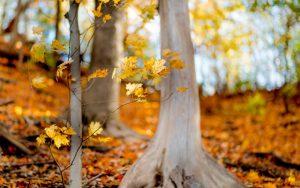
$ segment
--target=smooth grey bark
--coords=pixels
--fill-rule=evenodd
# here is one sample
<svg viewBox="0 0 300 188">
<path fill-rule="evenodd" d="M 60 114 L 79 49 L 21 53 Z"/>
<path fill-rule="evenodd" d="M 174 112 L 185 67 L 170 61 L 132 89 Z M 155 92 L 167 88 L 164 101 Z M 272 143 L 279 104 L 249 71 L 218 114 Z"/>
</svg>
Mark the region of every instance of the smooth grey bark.
<svg viewBox="0 0 300 188">
<path fill-rule="evenodd" d="M 237 188 L 244 187 L 239 183 L 222 167 L 215 162 L 212 158 L 207 155 L 202 147 L 200 129 L 200 113 L 198 87 L 196 82 L 194 62 L 194 52 L 190 35 L 190 27 L 188 9 L 186 0 L 160 0 L 160 4 L 159 8 L 161 20 L 161 44 L 162 50 L 168 48 L 180 54 L 182 59 L 186 64 L 185 68 L 181 70 L 172 70 L 169 76 L 163 80 L 161 88 L 161 105 L 158 129 L 153 142 L 144 154 L 129 170 L 121 183 L 120 188 L 151 188 L 155 187 L 172 188 Z M 184 93 L 176 92 L 176 87 L 186 87 L 190 89 Z M 165 99 L 172 94 L 168 100 Z"/>
<path fill-rule="evenodd" d="M 119 111 L 115 111 L 119 106 L 119 100 L 120 84 L 116 80 L 112 79 L 112 72 L 120 62 L 123 56 L 124 24 L 124 11 L 119 7 L 114 6 L 112 2 L 111 3 L 102 5 L 102 11 L 106 14 L 112 15 L 112 19 L 103 24 L 102 18 L 95 17 L 95 35 L 93 44 L 91 65 L 89 73 L 92 73 L 98 69 L 109 69 L 109 75 L 104 78 L 98 78 L 94 79 L 89 82 L 85 91 L 84 92 L 84 107 L 83 111 L 86 122 L 96 121 L 103 122 L 109 117 L 110 117 L 104 126 L 106 133 L 116 137 L 126 137 L 134 134 L 134 132 L 128 128 L 127 128 L 125 124 L 121 123 L 119 116 Z M 96 8 L 99 2 L 100 1 L 96 0 Z"/>
<path fill-rule="evenodd" d="M 70 159 L 72 163 L 70 169 L 70 173 L 69 184 L 71 188 L 80 188 L 82 184 L 82 179 L 81 175 L 82 163 L 81 159 L 82 153 L 81 143 L 82 135 L 82 109 L 81 98 L 82 94 L 80 80 L 80 65 L 81 61 L 80 56 L 80 36 L 78 24 L 78 10 L 79 4 L 74 1 L 75 0 L 70 0 L 70 8 L 68 13 L 68 17 L 70 25 L 70 51 L 71 57 L 73 61 L 71 65 L 71 73 L 72 79 L 70 89 L 70 123 L 73 129 L 75 130 L 76 134 L 71 137 L 71 144 Z"/>
</svg>

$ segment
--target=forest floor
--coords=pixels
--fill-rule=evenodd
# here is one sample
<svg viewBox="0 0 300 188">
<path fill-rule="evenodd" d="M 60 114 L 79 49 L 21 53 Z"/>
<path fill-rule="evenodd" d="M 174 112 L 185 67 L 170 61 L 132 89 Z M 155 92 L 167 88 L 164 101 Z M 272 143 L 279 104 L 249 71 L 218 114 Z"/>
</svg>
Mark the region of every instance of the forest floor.
<svg viewBox="0 0 300 188">
<path fill-rule="evenodd" d="M 276 188 L 287 187 L 300 187 L 300 108 L 296 104 L 300 101 L 290 100 L 289 103 L 292 113 L 284 114 L 284 109 L 282 101 L 274 92 L 259 92 L 259 94 L 248 93 L 222 96 L 201 97 L 201 114 L 202 140 L 206 149 L 219 163 L 223 165 L 243 183 L 248 187 Z M 52 158 L 48 146 L 37 146 L 35 139 L 42 131 L 46 127 L 60 120 L 60 115 L 68 110 L 68 89 L 64 86 L 51 79 L 46 79 L 47 87 L 40 90 L 33 89 L 30 80 L 35 76 L 48 73 L 33 65 L 28 64 L 11 67 L 0 63 L 0 101 L 13 100 L 11 104 L 0 107 L 0 125 L 10 133 L 20 140 L 34 152 L 31 156 L 22 154 L 12 146 L 4 145 L 2 139 L 0 142 L 3 152 L 0 157 L 0 187 L 61 187 L 61 177 L 55 162 Z M 141 140 L 129 141 L 113 138 L 104 143 L 95 138 L 84 146 L 83 159 L 83 168 L 82 172 L 85 182 L 91 178 L 100 174 L 96 180 L 89 183 L 89 187 L 117 187 L 126 171 L 135 160 L 140 156 L 147 147 L 148 142 Z M 151 98 L 151 102 L 129 104 L 120 109 L 122 121 L 138 132 L 152 137 L 155 131 L 158 120 L 159 104 L 159 97 L 156 95 Z M 59 150 L 52 148 L 52 153 L 62 168 L 67 167 L 69 162 L 68 147 Z M 122 104 L 131 100 L 122 95 L 121 100 Z M 67 182 L 68 169 L 64 173 L 64 178 Z"/>
</svg>

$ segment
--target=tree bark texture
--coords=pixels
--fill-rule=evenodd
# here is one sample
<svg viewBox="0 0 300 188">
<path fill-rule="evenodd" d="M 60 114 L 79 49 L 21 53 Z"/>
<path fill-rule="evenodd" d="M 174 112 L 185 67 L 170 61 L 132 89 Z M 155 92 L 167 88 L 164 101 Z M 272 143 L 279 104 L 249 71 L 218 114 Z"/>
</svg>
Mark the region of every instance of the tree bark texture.
<svg viewBox="0 0 300 188">
<path fill-rule="evenodd" d="M 184 69 L 180 70 L 172 70 L 169 76 L 163 80 L 161 88 L 161 105 L 158 129 L 153 142 L 144 154 L 129 170 L 125 176 L 120 186 L 122 188 L 138 188 L 142 187 L 147 188 L 159 187 L 168 188 L 236 188 L 243 187 L 222 167 L 206 154 L 202 147 L 201 141 L 200 124 L 200 113 L 198 87 L 196 80 L 194 62 L 194 51 L 191 40 L 190 33 L 190 26 L 188 9 L 186 0 L 160 0 L 159 8 L 161 20 L 161 46 L 163 50 L 168 48 L 180 54 L 182 59 L 186 65 Z M 190 89 L 186 92 L 176 92 L 176 87 L 186 87 Z M 171 95 L 170 99 L 165 99 Z"/>
<path fill-rule="evenodd" d="M 71 139 L 71 143 L 70 160 L 74 160 L 70 168 L 70 175 L 69 184 L 71 188 L 80 188 L 82 184 L 82 179 L 81 175 L 82 163 L 81 158 L 82 152 L 82 148 L 80 147 L 82 139 L 82 107 L 81 98 L 82 94 L 80 80 L 80 65 L 81 61 L 80 56 L 80 36 L 78 22 L 78 10 L 79 4 L 74 1 L 75 0 L 70 0 L 70 9 L 68 13 L 68 17 L 70 25 L 70 51 L 71 57 L 73 61 L 71 65 L 71 73 L 72 79 L 70 89 L 70 123 L 72 127 L 75 131 L 77 135 L 73 135 Z"/>
</svg>

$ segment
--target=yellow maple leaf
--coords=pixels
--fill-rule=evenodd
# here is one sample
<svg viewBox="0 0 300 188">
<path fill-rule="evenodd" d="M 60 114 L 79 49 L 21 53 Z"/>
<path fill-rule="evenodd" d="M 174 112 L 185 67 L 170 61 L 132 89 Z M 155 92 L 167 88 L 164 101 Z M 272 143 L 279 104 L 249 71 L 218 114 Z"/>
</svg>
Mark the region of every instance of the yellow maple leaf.
<svg viewBox="0 0 300 188">
<path fill-rule="evenodd" d="M 180 87 L 176 88 L 176 91 L 179 92 L 185 92 L 189 89 L 184 87 L 183 87 Z"/>
<path fill-rule="evenodd" d="M 41 76 L 37 76 L 33 78 L 31 82 L 33 87 L 37 89 L 45 89 L 47 87 L 46 78 L 47 77 Z"/>
<path fill-rule="evenodd" d="M 38 35 L 42 34 L 44 32 L 44 28 L 42 27 L 36 26 L 38 27 L 33 27 L 32 30 L 33 34 Z"/>
<path fill-rule="evenodd" d="M 70 141 L 68 135 L 58 134 L 53 138 L 54 144 L 57 148 L 61 148 L 59 147 L 64 146 L 69 145 Z"/>
<path fill-rule="evenodd" d="M 142 88 L 143 84 L 137 83 L 127 83 L 126 86 L 126 95 L 128 96 L 132 94 L 134 94 L 134 93 L 137 89 Z"/>
<path fill-rule="evenodd" d="M 89 133 L 90 137 L 92 135 L 100 135 L 102 133 L 103 129 L 100 123 L 101 122 L 91 122 L 89 125 Z"/>
<path fill-rule="evenodd" d="M 53 51 L 57 51 L 55 52 L 66 50 L 66 48 L 57 40 L 53 40 L 51 46 Z"/>
<path fill-rule="evenodd" d="M 104 15 L 102 19 L 104 23 L 105 23 L 113 18 L 112 17 L 110 14 L 105 14 L 107 15 Z"/>
<path fill-rule="evenodd" d="M 58 80 L 58 79 L 63 77 L 63 71 L 68 68 L 66 67 L 71 64 L 73 61 L 71 58 L 70 60 L 66 61 L 59 65 L 57 70 L 56 73 L 56 80 Z"/>
<path fill-rule="evenodd" d="M 121 70 L 119 76 L 118 74 L 118 79 L 126 79 L 126 78 L 135 76 L 139 71 L 138 67 L 137 66 L 137 57 L 133 56 L 129 56 L 131 57 L 125 57 L 120 65 Z"/>
<path fill-rule="evenodd" d="M 175 69 L 183 69 L 185 66 L 184 62 L 179 58 L 177 57 L 175 57 L 171 59 L 170 62 L 170 66 Z"/>
<path fill-rule="evenodd" d="M 98 0 L 102 3 L 109 3 L 110 0 Z"/>
<path fill-rule="evenodd" d="M 169 72 L 168 68 L 165 65 L 166 61 L 162 59 L 161 60 L 157 60 L 153 58 L 150 58 L 150 59 L 144 62 L 144 66 L 143 75 L 144 79 L 148 79 L 146 80 L 152 79 L 155 84 L 157 84 L 160 82 L 161 78 L 168 74 Z"/>
<path fill-rule="evenodd" d="M 69 135 L 76 135 L 76 133 L 72 127 L 62 127 L 61 130 L 64 134 Z"/>
<path fill-rule="evenodd" d="M 41 134 L 40 136 L 36 138 L 37 143 L 39 146 L 43 144 L 45 144 L 47 136 L 45 134 Z"/>
<path fill-rule="evenodd" d="M 95 72 L 88 76 L 88 81 L 89 81 L 94 78 L 103 78 L 107 76 L 108 74 L 108 69 L 99 69 L 95 71 Z"/>
<path fill-rule="evenodd" d="M 159 74 L 166 69 L 168 68 L 165 66 L 166 61 L 162 59 L 160 60 L 155 60 L 153 65 L 152 68 L 152 73 L 155 74 Z"/>
<path fill-rule="evenodd" d="M 177 53 L 172 53 L 171 49 L 167 48 L 168 49 L 164 49 L 162 53 L 163 57 L 167 57 L 165 58 L 171 57 L 175 57 L 180 55 Z"/>
<path fill-rule="evenodd" d="M 97 10 L 92 10 L 92 14 L 93 13 L 95 17 L 100 17 L 104 14 L 101 12 L 102 8 L 102 3 L 99 3 L 99 4 L 96 9 Z"/>
<path fill-rule="evenodd" d="M 58 133 L 59 135 L 59 127 L 58 127 L 54 124 L 50 126 L 51 127 L 45 128 L 45 130 L 46 134 L 49 138 L 54 139 L 54 138 Z"/>
</svg>

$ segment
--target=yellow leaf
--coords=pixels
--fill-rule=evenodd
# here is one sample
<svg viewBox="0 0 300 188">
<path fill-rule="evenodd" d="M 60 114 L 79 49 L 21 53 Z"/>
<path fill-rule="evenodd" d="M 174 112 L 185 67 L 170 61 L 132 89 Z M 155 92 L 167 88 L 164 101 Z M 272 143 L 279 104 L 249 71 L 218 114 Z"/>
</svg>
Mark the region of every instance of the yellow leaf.
<svg viewBox="0 0 300 188">
<path fill-rule="evenodd" d="M 185 66 L 184 62 L 179 58 L 177 57 L 175 57 L 171 59 L 170 62 L 170 66 L 175 69 L 183 69 Z"/>
<path fill-rule="evenodd" d="M 103 78 L 107 76 L 108 74 L 108 69 L 99 69 L 95 71 L 95 72 L 88 76 L 88 81 L 89 81 L 94 78 Z"/>
<path fill-rule="evenodd" d="M 75 2 L 79 4 L 80 2 L 81 4 L 81 0 L 75 0 Z"/>
<path fill-rule="evenodd" d="M 36 26 L 38 27 L 33 27 L 32 30 L 33 34 L 38 35 L 42 34 L 44 32 L 44 28 L 42 27 L 40 27 Z"/>
<path fill-rule="evenodd" d="M 58 133 L 59 135 L 59 128 L 54 124 L 50 126 L 51 127 L 45 128 L 45 130 L 46 134 L 49 138 L 54 139 L 54 138 Z"/>
<path fill-rule="evenodd" d="M 71 59 L 67 61 L 66 61 L 59 65 L 56 73 L 56 77 L 57 81 L 58 79 L 63 77 L 63 72 L 67 67 L 69 65 L 74 61 Z"/>
<path fill-rule="evenodd" d="M 91 122 L 89 126 L 89 133 L 90 137 L 92 135 L 100 135 L 102 133 L 103 129 L 100 123 L 98 122 Z"/>
<path fill-rule="evenodd" d="M 107 3 L 111 0 L 98 0 L 102 3 Z"/>
<path fill-rule="evenodd" d="M 167 67 L 165 65 L 166 61 L 162 59 L 160 60 L 156 60 L 153 65 L 152 68 L 153 75 L 154 74 L 158 74 L 165 70 Z"/>
<path fill-rule="evenodd" d="M 96 9 L 97 10 L 92 10 L 92 14 L 93 13 L 95 17 L 100 17 L 104 14 L 101 12 L 102 7 L 102 3 L 99 3 L 99 4 Z"/>
<path fill-rule="evenodd" d="M 45 134 L 41 134 L 40 136 L 36 138 L 37 143 L 39 146 L 43 144 L 45 144 L 45 143 L 47 136 Z"/>
<path fill-rule="evenodd" d="M 162 59 L 161 60 L 157 60 L 153 58 L 150 58 L 150 59 L 144 62 L 144 68 L 143 73 L 144 78 L 148 80 L 149 78 L 153 80 L 155 84 L 158 84 L 163 76 L 167 75 L 169 72 L 168 68 L 165 65 L 166 61 Z"/>
<path fill-rule="evenodd" d="M 164 50 L 163 49 L 162 55 L 167 58 L 168 57 L 175 57 L 180 55 L 177 53 L 172 53 L 172 51 L 168 48 Z"/>
<path fill-rule="evenodd" d="M 274 184 L 272 183 L 268 183 L 264 185 L 264 188 L 276 188 L 278 187 Z"/>
<path fill-rule="evenodd" d="M 132 94 L 134 94 L 135 91 L 143 86 L 143 84 L 131 83 L 127 83 L 126 86 L 126 95 L 128 96 Z"/>
<path fill-rule="evenodd" d="M 290 184 L 293 185 L 296 181 L 295 176 L 291 173 L 288 178 L 289 179 L 287 179 Z"/>
<path fill-rule="evenodd" d="M 177 90 L 175 91 L 180 92 L 185 92 L 189 89 L 188 88 L 180 87 L 175 89 Z"/>
<path fill-rule="evenodd" d="M 66 145 L 64 146 L 69 145 L 70 140 L 69 139 L 67 135 L 59 134 L 57 134 L 53 139 L 54 143 L 57 148 L 61 148 L 59 147 Z"/>
<path fill-rule="evenodd" d="M 135 76 L 138 72 L 137 61 L 137 57 L 133 56 L 129 56 L 131 57 L 126 57 L 124 58 L 122 63 L 120 64 L 121 72 L 119 76 L 117 77 L 120 79 L 125 79 L 129 77 Z"/>
<path fill-rule="evenodd" d="M 32 82 L 32 86 L 37 89 L 45 89 L 47 87 L 46 78 L 47 77 L 42 76 L 38 76 L 34 78 L 33 78 L 31 82 Z"/>
<path fill-rule="evenodd" d="M 247 174 L 246 178 L 251 181 L 258 181 L 259 180 L 259 176 L 257 172 L 253 170 L 252 170 Z"/>
<path fill-rule="evenodd" d="M 102 19 L 104 23 L 105 23 L 111 19 L 112 19 L 112 16 L 109 14 L 105 14 L 107 15 L 104 15 Z"/>
<path fill-rule="evenodd" d="M 53 40 L 51 46 L 54 52 L 55 51 L 62 51 L 67 49 L 57 40 Z"/>
<path fill-rule="evenodd" d="M 98 141 L 105 143 L 110 142 L 114 139 L 111 137 L 101 137 L 97 139 L 100 140 Z"/>
<path fill-rule="evenodd" d="M 135 55 L 139 57 L 142 57 L 144 54 L 144 50 L 147 46 L 147 40 L 143 37 L 137 34 L 130 34 L 126 37 L 125 44 L 133 49 Z"/>
<path fill-rule="evenodd" d="M 15 106 L 14 109 L 15 114 L 21 116 L 23 113 L 23 108 L 20 106 Z"/>
<path fill-rule="evenodd" d="M 61 129 L 64 134 L 69 135 L 76 135 L 76 133 L 72 127 L 62 127 Z"/>
<path fill-rule="evenodd" d="M 114 2 L 115 7 L 117 5 L 118 5 L 121 0 L 113 0 Z"/>
<path fill-rule="evenodd" d="M 35 43 L 32 47 L 30 52 L 31 56 L 33 59 L 33 60 L 41 62 L 43 62 L 44 64 L 45 60 L 45 55 L 46 45 L 42 42 L 39 42 Z"/>
</svg>

